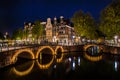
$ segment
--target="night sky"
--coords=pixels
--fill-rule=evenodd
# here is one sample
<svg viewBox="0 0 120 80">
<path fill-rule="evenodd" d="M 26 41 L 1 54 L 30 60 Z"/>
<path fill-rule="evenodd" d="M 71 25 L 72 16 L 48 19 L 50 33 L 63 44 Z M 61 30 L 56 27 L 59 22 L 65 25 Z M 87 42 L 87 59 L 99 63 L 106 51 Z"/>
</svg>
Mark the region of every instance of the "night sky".
<svg viewBox="0 0 120 80">
<path fill-rule="evenodd" d="M 64 16 L 64 18 L 71 18 L 75 12 L 79 10 L 83 10 L 85 12 L 90 12 L 93 17 L 97 20 L 98 20 L 100 15 L 100 11 L 110 3 L 113 1 L 111 0 L 0 0 L 0 32 L 6 32 L 12 33 L 13 30 L 20 27 L 23 27 L 25 21 L 26 22 L 34 22 L 36 20 L 44 20 L 44 21 L 49 17 L 53 19 L 56 16 L 58 19 L 60 16 Z"/>
</svg>

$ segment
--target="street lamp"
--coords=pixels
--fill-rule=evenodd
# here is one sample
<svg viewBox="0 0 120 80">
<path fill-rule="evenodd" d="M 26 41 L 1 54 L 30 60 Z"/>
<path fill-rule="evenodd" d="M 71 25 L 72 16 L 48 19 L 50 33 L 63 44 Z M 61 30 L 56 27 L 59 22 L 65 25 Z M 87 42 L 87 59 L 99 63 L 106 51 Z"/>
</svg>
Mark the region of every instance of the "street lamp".
<svg viewBox="0 0 120 80">
<path fill-rule="evenodd" d="M 75 37 L 76 36 L 72 36 L 73 40 L 72 42 L 74 46 L 75 39 L 74 41 Z"/>
<path fill-rule="evenodd" d="M 114 43 L 117 44 L 118 42 L 118 35 L 115 35 L 114 38 Z"/>
<path fill-rule="evenodd" d="M 81 41 L 81 37 L 79 35 L 78 39 L 78 43 L 79 45 Z"/>
</svg>

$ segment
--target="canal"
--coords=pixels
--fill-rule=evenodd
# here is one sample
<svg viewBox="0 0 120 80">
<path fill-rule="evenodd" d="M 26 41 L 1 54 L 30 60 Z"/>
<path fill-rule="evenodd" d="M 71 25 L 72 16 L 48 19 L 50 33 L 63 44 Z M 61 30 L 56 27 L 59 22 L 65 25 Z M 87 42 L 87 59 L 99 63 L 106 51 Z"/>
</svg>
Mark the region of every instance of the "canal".
<svg viewBox="0 0 120 80">
<path fill-rule="evenodd" d="M 119 55 L 115 55 L 105 54 L 101 53 L 96 55 L 96 53 L 92 54 L 88 52 L 89 53 L 77 52 L 72 52 L 68 53 L 63 53 L 56 55 L 45 54 L 39 55 L 41 57 L 37 60 L 28 60 L 20 58 L 18 58 L 17 62 L 13 65 L 5 67 L 0 69 L 0 80 L 87 80 L 101 80 L 105 79 L 110 80 L 115 80 L 120 79 L 120 57 Z"/>
</svg>

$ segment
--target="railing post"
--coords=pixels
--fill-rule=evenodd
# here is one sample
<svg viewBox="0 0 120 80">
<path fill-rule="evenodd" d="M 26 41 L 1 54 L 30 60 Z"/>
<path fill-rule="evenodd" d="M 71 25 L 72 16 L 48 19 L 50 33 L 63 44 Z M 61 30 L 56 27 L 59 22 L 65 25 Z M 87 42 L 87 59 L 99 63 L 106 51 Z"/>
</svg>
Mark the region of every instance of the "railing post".
<svg viewBox="0 0 120 80">
<path fill-rule="evenodd" d="M 16 41 L 15 39 L 14 45 L 14 49 L 16 49 Z"/>
<path fill-rule="evenodd" d="M 9 45 L 7 43 L 7 51 L 9 51 Z"/>
<path fill-rule="evenodd" d="M 2 52 L 2 44 L 1 42 L 0 48 L 0 52 Z"/>
</svg>

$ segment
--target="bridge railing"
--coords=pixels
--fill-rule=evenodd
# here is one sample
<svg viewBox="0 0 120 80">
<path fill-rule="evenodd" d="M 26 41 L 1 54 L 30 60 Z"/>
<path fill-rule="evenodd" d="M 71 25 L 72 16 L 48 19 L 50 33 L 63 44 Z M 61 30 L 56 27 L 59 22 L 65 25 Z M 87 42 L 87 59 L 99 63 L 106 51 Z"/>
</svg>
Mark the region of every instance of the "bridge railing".
<svg viewBox="0 0 120 80">
<path fill-rule="evenodd" d="M 49 42 L 33 43 L 16 43 L 14 40 L 13 44 L 10 44 L 6 42 L 7 43 L 1 42 L 0 47 L 0 52 L 12 50 L 23 48 L 37 46 L 45 46 L 45 45 L 49 46 L 47 45 L 52 46 L 57 46 L 55 45 L 60 46 L 70 46 L 83 45 L 88 44 L 86 43 L 74 43 L 76 42 L 72 43 L 65 43 L 67 44 L 63 43 Z"/>
</svg>

